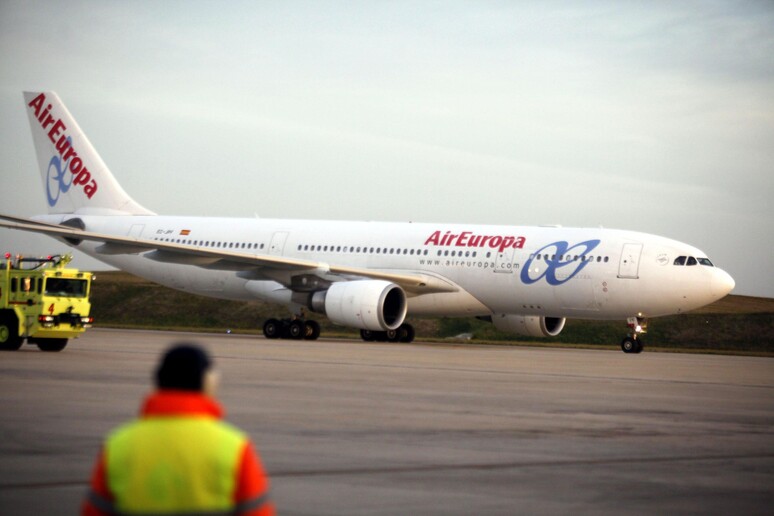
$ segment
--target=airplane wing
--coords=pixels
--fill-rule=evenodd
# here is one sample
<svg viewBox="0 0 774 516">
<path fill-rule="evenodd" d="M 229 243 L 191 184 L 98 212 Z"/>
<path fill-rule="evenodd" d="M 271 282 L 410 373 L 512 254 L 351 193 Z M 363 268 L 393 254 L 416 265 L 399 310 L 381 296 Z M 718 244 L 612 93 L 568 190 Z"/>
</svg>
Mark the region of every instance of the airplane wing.
<svg viewBox="0 0 774 516">
<path fill-rule="evenodd" d="M 269 255 L 257 255 L 235 251 L 219 250 L 124 236 L 117 236 L 86 231 L 75 228 L 0 214 L 0 227 L 38 233 L 71 241 L 90 241 L 103 243 L 96 248 L 96 252 L 104 255 L 141 254 L 146 258 L 161 262 L 192 265 L 208 269 L 234 271 L 245 279 L 264 279 L 276 281 L 293 290 L 302 291 L 316 289 L 336 281 L 364 279 L 379 279 L 393 282 L 403 288 L 408 295 L 415 295 L 458 291 L 458 287 L 443 279 L 435 276 L 410 272 L 379 270 L 334 265 L 322 262 Z M 313 278 L 318 281 L 307 281 Z"/>
</svg>

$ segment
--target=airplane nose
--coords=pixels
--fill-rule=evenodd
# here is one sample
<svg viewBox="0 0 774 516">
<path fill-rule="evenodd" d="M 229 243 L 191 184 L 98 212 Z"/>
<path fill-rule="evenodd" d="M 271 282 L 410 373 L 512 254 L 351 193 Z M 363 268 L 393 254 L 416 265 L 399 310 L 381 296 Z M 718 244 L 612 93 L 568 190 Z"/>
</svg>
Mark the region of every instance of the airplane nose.
<svg viewBox="0 0 774 516">
<path fill-rule="evenodd" d="M 731 292 L 735 286 L 735 282 L 729 274 L 720 269 L 715 269 L 711 282 L 711 289 L 713 296 L 719 299 Z"/>
</svg>

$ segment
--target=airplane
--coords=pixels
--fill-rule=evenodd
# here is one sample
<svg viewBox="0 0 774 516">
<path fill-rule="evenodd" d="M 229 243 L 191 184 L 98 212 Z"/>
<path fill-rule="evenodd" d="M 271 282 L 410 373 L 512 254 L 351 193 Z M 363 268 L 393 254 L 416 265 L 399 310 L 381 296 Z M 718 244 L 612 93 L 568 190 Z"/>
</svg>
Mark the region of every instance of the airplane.
<svg viewBox="0 0 774 516">
<path fill-rule="evenodd" d="M 626 321 L 629 329 L 619 345 L 625 353 L 640 353 L 649 318 L 688 312 L 725 297 L 736 286 L 730 274 L 715 266 L 700 249 L 671 239 L 644 233 L 617 229 L 430 223 L 408 223 L 174 216 L 159 215 L 140 205 L 122 188 L 55 92 L 24 92 L 24 96 L 49 212 L 29 219 L 0 214 L 0 226 L 49 235 L 109 265 L 172 288 L 221 299 L 267 301 L 288 307 L 291 317 L 268 319 L 262 327 L 266 338 L 318 339 L 320 324 L 306 317 L 309 312 L 323 314 L 334 324 L 357 329 L 365 341 L 412 342 L 415 329 L 405 321 L 407 316 L 476 317 L 493 323 L 496 328 L 523 336 L 550 337 L 560 334 L 568 318 Z"/>
</svg>

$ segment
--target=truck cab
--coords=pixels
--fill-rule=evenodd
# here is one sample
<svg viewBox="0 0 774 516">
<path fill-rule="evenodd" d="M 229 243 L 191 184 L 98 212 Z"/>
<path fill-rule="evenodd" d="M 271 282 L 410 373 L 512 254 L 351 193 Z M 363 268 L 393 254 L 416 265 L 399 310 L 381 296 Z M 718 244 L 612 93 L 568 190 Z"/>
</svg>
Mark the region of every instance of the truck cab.
<svg viewBox="0 0 774 516">
<path fill-rule="evenodd" d="M 67 346 L 68 339 L 77 337 L 93 324 L 93 319 L 90 315 L 91 306 L 89 301 L 92 273 L 66 267 L 71 260 L 71 255 L 30 258 L 17 257 L 13 259 L 7 253 L 4 262 L 0 263 L 0 350 L 17 351 L 24 342 L 36 345 L 43 351 L 61 351 Z"/>
</svg>

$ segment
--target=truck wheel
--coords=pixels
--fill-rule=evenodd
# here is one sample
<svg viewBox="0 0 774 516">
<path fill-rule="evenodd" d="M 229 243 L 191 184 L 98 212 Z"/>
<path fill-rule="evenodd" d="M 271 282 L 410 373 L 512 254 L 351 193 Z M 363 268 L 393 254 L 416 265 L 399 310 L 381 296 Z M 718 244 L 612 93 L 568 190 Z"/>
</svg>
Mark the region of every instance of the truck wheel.
<svg viewBox="0 0 774 516">
<path fill-rule="evenodd" d="M 48 339 L 37 339 L 35 342 L 41 351 L 50 352 L 58 352 L 63 350 L 66 346 L 69 340 L 65 338 L 50 338 Z"/>
<path fill-rule="evenodd" d="M 0 350 L 14 351 L 19 349 L 21 347 L 23 340 L 18 334 L 18 323 L 15 314 L 0 314 Z"/>
</svg>

